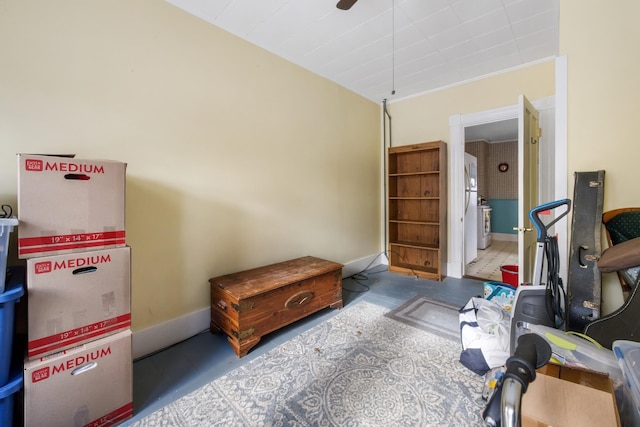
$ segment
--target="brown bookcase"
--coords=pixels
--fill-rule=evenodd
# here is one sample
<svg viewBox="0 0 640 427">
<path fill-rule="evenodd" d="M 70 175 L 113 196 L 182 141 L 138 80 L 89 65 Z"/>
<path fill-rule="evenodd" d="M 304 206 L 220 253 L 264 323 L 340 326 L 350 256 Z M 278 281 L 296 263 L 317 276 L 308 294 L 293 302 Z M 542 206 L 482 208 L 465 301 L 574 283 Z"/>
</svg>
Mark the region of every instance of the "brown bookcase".
<svg viewBox="0 0 640 427">
<path fill-rule="evenodd" d="M 434 280 L 441 280 L 445 277 L 446 251 L 446 233 L 447 183 L 446 170 L 447 166 L 446 145 L 442 140 L 411 145 L 388 148 L 388 212 L 389 270 Z"/>
</svg>

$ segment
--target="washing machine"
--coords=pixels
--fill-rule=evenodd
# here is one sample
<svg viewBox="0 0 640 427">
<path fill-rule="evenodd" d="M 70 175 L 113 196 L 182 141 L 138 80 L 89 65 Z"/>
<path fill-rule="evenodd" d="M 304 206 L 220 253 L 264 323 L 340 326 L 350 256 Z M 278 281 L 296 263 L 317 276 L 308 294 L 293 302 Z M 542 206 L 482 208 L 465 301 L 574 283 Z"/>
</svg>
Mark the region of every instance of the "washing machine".
<svg viewBox="0 0 640 427">
<path fill-rule="evenodd" d="M 488 205 L 479 205 L 478 208 L 478 237 L 477 239 L 478 249 L 486 249 L 491 243 L 491 229 L 490 225 L 491 215 L 491 207 Z"/>
</svg>

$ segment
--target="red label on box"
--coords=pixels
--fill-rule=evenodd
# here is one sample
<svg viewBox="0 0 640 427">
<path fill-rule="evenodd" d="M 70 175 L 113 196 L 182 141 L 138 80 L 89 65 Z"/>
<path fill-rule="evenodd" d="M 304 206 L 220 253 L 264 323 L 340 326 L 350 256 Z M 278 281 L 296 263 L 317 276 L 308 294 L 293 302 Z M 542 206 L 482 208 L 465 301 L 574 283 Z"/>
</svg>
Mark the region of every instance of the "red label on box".
<svg viewBox="0 0 640 427">
<path fill-rule="evenodd" d="M 131 402 L 115 410 L 110 413 L 95 420 L 85 426 L 86 427 L 103 427 L 112 426 L 117 424 L 133 416 L 133 406 Z"/>
<path fill-rule="evenodd" d="M 62 373 L 68 370 L 73 370 L 89 363 L 100 359 L 100 358 L 108 356 L 112 354 L 111 348 L 109 345 L 108 347 L 95 350 L 83 355 L 81 355 L 54 366 L 51 374 L 52 376 L 59 373 Z M 74 376 L 74 371 L 70 373 Z"/>
<path fill-rule="evenodd" d="M 25 159 L 25 170 L 28 171 L 38 171 L 38 172 L 43 170 L 43 161 L 38 159 L 27 159 L 29 158 Z"/>
<path fill-rule="evenodd" d="M 37 370 L 32 373 L 32 377 L 31 382 L 34 383 L 44 380 L 50 377 L 50 368 L 48 367 L 44 367 L 42 368 Z"/>
<path fill-rule="evenodd" d="M 126 241 L 124 230 L 116 231 L 88 233 L 47 236 L 31 237 L 18 239 L 19 255 L 50 252 L 90 247 L 116 245 L 124 245 Z"/>
<path fill-rule="evenodd" d="M 43 236 L 25 238 L 19 239 L 19 243 L 23 246 L 39 246 L 58 245 L 79 243 L 86 242 L 100 241 L 114 239 L 124 238 L 125 234 L 124 230 L 119 231 L 100 232 L 92 233 L 85 233 L 61 235 Z"/>
<path fill-rule="evenodd" d="M 131 323 L 131 314 L 129 313 L 109 319 L 108 319 L 78 328 L 35 340 L 28 341 L 28 357 L 33 357 L 72 344 L 87 340 L 91 338 L 95 338 L 107 333 L 116 331 L 130 327 Z"/>
<path fill-rule="evenodd" d="M 43 261 L 45 262 L 41 262 L 35 263 L 34 268 L 34 273 L 37 274 L 47 273 L 52 271 L 52 262 L 50 261 Z"/>
<path fill-rule="evenodd" d="M 45 171 L 55 171 L 77 173 L 96 173 L 103 174 L 105 173 L 103 165 L 86 164 L 82 163 L 58 162 L 46 162 L 45 167 Z"/>
<path fill-rule="evenodd" d="M 25 170 L 39 172 L 46 171 L 78 173 L 84 173 L 105 174 L 104 165 L 99 165 L 82 163 L 64 162 L 52 162 L 35 159 L 25 158 Z"/>
<path fill-rule="evenodd" d="M 111 263 L 111 255 L 107 253 L 108 254 L 89 255 L 75 258 L 65 259 L 53 262 L 51 261 L 45 261 L 34 263 L 34 273 L 37 274 L 49 273 L 53 271 L 68 269 L 77 269 L 83 267 L 95 266 L 102 264 Z"/>
</svg>

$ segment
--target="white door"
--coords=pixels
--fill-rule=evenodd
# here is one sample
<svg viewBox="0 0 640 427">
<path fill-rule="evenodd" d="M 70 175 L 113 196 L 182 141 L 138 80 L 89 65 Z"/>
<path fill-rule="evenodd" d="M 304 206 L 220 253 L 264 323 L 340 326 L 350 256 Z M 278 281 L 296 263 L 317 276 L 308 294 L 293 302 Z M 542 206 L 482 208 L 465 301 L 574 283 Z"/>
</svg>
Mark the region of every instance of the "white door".
<svg viewBox="0 0 640 427">
<path fill-rule="evenodd" d="M 518 172 L 519 176 L 518 185 L 518 226 L 519 284 L 532 282 L 532 269 L 535 263 L 536 249 L 536 231 L 528 215 L 530 210 L 539 205 L 538 190 L 539 137 L 540 133 L 538 112 L 527 99 L 524 95 L 519 95 L 518 144 Z"/>
<path fill-rule="evenodd" d="M 464 264 L 465 266 L 477 258 L 477 249 L 478 245 L 477 234 L 478 221 L 477 216 L 477 157 L 465 152 L 465 165 L 464 169 L 465 179 L 465 204 L 464 227 Z"/>
</svg>

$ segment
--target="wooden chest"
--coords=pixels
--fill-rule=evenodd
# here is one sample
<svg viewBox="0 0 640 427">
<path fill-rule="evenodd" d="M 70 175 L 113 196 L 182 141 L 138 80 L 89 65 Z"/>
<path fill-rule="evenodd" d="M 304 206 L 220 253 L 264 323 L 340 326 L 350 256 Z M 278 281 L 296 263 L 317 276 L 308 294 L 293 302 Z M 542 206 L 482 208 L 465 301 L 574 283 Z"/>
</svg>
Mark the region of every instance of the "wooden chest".
<svg viewBox="0 0 640 427">
<path fill-rule="evenodd" d="M 228 340 L 238 357 L 243 357 L 259 342 L 262 336 L 320 310 L 327 307 L 342 309 L 342 264 L 309 256 L 210 279 L 211 299 L 211 320 L 210 329 L 213 334 L 223 332 L 228 336 Z"/>
</svg>

